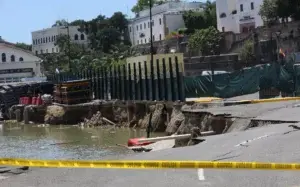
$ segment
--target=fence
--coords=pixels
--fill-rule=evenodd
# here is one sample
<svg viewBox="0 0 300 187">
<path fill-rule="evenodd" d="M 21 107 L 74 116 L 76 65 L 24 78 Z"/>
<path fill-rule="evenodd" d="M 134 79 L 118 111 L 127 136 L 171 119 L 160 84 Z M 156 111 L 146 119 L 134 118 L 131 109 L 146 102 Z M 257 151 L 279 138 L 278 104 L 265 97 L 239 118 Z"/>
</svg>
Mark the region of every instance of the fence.
<svg viewBox="0 0 300 187">
<path fill-rule="evenodd" d="M 80 72 L 66 73 L 61 73 L 48 77 L 48 80 L 58 83 L 78 79 L 88 79 L 91 81 L 92 93 L 94 93 L 94 99 L 104 99 L 109 100 L 109 99 L 132 100 L 155 100 L 174 101 L 178 100 L 185 101 L 183 75 L 183 58 L 175 54 L 176 55 L 167 55 L 154 58 L 153 64 L 145 58 L 141 61 L 142 58 L 136 59 L 132 62 L 128 63 L 125 65 L 121 65 L 109 67 L 103 67 Z"/>
</svg>

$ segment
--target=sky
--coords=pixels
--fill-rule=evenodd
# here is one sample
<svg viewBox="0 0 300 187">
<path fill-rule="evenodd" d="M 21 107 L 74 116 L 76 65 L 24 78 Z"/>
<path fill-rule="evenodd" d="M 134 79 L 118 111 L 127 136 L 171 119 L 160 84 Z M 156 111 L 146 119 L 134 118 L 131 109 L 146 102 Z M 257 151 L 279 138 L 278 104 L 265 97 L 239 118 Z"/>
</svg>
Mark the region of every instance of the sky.
<svg viewBox="0 0 300 187">
<path fill-rule="evenodd" d="M 65 19 L 70 22 L 77 19 L 89 20 L 96 17 L 100 14 L 111 16 L 115 12 L 119 11 L 132 16 L 131 9 L 135 4 L 137 0 L 111 0 L 107 1 L 101 0 L 0 0 L 0 36 L 5 40 L 12 43 L 21 42 L 31 44 L 31 32 L 37 30 L 50 27 L 54 24 L 56 20 Z"/>
<path fill-rule="evenodd" d="M 115 12 L 120 11 L 132 18 L 133 14 L 130 9 L 136 4 L 137 0 L 107 0 L 109 1 L 101 0 L 0 0 L 0 36 L 5 40 L 12 43 L 21 42 L 31 44 L 31 32 L 37 30 L 45 29 L 50 27 L 58 20 L 64 19 L 70 22 L 79 19 L 90 20 L 96 17 L 100 14 L 110 17 Z M 186 0 L 189 1 L 196 1 L 194 0 Z"/>
</svg>

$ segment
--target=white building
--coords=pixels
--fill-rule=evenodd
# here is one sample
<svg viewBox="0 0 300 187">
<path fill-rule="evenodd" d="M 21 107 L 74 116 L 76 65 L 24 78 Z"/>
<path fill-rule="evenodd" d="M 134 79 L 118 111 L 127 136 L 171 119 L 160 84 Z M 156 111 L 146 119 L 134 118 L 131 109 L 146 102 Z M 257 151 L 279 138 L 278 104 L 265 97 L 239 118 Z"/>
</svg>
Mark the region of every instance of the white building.
<svg viewBox="0 0 300 187">
<path fill-rule="evenodd" d="M 197 11 L 201 11 L 200 5 L 204 4 L 200 2 L 192 2 L 174 1 L 170 1 L 160 5 L 154 6 L 152 9 L 152 24 L 153 34 L 152 36 L 154 41 L 164 40 L 166 36 L 172 32 L 185 27 L 183 16 L 184 11 L 190 10 Z M 132 45 L 136 45 L 148 43 L 150 42 L 150 11 L 151 10 L 147 9 L 140 12 L 136 18 L 130 20 L 128 27 L 129 34 Z"/>
<path fill-rule="evenodd" d="M 51 28 L 50 28 L 32 32 L 32 52 L 36 54 L 51 53 L 56 53 L 60 52 L 59 46 L 55 45 L 56 40 L 59 35 L 68 35 L 68 28 L 65 26 L 56 26 Z M 69 34 L 71 41 L 72 42 L 80 44 L 87 46 L 88 42 L 87 36 L 84 32 L 80 32 L 79 30 L 79 26 L 69 26 Z"/>
<path fill-rule="evenodd" d="M 231 31 L 235 33 L 246 33 L 250 31 L 254 28 L 261 26 L 263 26 L 263 20 L 262 20 L 260 15 L 259 14 L 260 7 L 263 1 L 264 0 L 216 0 L 217 16 L 217 22 L 218 30 L 222 32 Z"/>
<path fill-rule="evenodd" d="M 30 51 L 25 50 L 17 47 L 13 44 L 5 41 L 1 39 L 1 36 L 0 39 L 0 83 L 11 82 L 18 82 L 23 78 L 27 78 L 32 77 L 41 76 L 41 70 L 40 65 L 41 59 L 36 56 Z"/>
</svg>

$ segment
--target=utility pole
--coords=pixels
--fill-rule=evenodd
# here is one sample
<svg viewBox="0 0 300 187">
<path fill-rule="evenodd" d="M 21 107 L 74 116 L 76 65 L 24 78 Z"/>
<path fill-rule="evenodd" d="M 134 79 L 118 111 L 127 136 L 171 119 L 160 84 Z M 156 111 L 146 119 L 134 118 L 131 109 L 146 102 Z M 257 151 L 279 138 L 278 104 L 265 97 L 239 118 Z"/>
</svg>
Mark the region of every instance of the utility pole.
<svg viewBox="0 0 300 187">
<path fill-rule="evenodd" d="M 69 23 L 66 27 L 67 28 L 68 42 L 68 67 L 70 72 L 71 72 L 71 68 L 70 55 L 70 41 L 71 37 L 70 39 L 69 27 Z"/>
<path fill-rule="evenodd" d="M 154 88 L 154 72 L 153 67 L 154 69 L 153 64 L 153 33 L 152 24 L 153 26 L 152 19 L 152 0 L 149 0 L 150 16 L 150 60 L 151 76 L 151 80 L 152 88 Z M 152 100 L 155 100 L 155 90 L 152 90 Z"/>
</svg>

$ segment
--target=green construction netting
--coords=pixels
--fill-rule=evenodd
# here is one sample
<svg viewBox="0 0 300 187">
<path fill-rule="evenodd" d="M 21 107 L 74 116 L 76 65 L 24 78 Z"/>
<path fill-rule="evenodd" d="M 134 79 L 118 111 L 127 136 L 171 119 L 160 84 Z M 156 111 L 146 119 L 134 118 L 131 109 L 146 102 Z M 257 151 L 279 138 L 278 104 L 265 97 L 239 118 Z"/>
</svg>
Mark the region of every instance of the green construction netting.
<svg viewBox="0 0 300 187">
<path fill-rule="evenodd" d="M 185 77 L 185 91 L 186 97 L 216 97 L 227 98 L 242 95 L 254 93 L 262 89 L 267 89 L 272 87 L 276 87 L 281 91 L 288 93 L 293 93 L 296 87 L 294 83 L 295 74 L 293 64 L 287 63 L 283 66 L 277 63 L 268 64 L 260 65 L 253 67 L 243 69 L 230 73 L 213 75 L 213 79 L 211 76 L 205 76 Z M 297 82 L 300 84 L 300 81 Z"/>
</svg>

